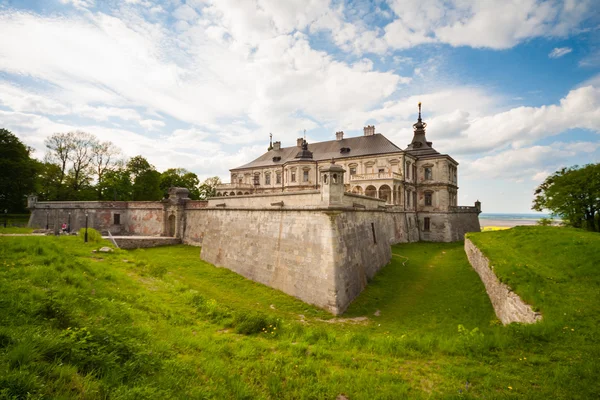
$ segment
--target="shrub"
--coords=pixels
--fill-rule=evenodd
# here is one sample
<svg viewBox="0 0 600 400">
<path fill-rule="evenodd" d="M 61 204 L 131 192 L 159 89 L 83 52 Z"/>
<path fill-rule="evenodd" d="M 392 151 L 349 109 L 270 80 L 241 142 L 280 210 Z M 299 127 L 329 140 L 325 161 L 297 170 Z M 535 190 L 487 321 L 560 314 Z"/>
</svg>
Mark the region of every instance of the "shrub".
<svg viewBox="0 0 600 400">
<path fill-rule="evenodd" d="M 88 242 L 92 242 L 96 243 L 102 241 L 102 235 L 96 230 L 92 228 L 88 228 L 87 230 L 88 234 Z M 85 228 L 81 228 L 78 233 L 78 236 L 82 238 L 83 241 L 85 237 L 85 233 L 86 229 Z"/>
</svg>

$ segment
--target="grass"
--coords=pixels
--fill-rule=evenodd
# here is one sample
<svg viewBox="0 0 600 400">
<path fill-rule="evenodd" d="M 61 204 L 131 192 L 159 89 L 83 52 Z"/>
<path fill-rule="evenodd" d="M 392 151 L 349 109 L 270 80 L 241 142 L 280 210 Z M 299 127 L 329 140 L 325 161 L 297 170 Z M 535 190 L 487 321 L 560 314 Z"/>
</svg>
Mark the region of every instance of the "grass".
<svg viewBox="0 0 600 400">
<path fill-rule="evenodd" d="M 2 224 L 1 226 L 0 224 L 0 234 L 27 234 L 32 233 L 34 229 L 33 228 L 23 227 L 19 227 L 7 226 L 5 229 Z"/>
<path fill-rule="evenodd" d="M 179 246 L 106 253 L 91 253 L 109 242 L 83 243 L 79 237 L 0 237 L 0 398 L 112 398 L 116 399 L 213 398 L 335 398 L 341 393 L 351 399 L 404 398 L 595 398 L 600 394 L 596 380 L 598 371 L 598 273 L 589 266 L 598 254 L 587 248 L 597 243 L 586 233 L 572 232 L 573 247 L 585 255 L 569 264 L 579 273 L 558 283 L 546 279 L 545 295 L 535 299 L 545 316 L 542 324 L 500 326 L 478 277 L 467 262 L 461 243 L 417 243 L 393 247 L 393 261 L 374 278 L 344 316 L 346 322 L 282 293 L 200 261 L 198 247 Z M 509 244 L 510 236 L 522 228 L 473 235 L 494 260 L 504 253 L 485 249 L 499 239 Z M 557 304 L 549 293 L 556 288 L 566 305 Z M 579 313 L 560 315 L 568 305 L 576 304 Z M 525 251 L 532 232 L 517 239 Z M 508 261 L 504 274 L 513 276 Z"/>
</svg>

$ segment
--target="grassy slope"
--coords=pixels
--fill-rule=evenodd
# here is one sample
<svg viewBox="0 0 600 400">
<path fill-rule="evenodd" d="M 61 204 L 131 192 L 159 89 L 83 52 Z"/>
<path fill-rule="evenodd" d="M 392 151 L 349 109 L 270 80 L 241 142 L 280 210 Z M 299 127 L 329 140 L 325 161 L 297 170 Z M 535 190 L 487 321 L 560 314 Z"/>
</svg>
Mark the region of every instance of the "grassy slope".
<svg viewBox="0 0 600 400">
<path fill-rule="evenodd" d="M 498 325 L 481 283 L 466 261 L 461 243 L 395 245 L 393 262 L 376 277 L 343 317 L 368 316 L 366 324 L 334 323 L 329 315 L 279 292 L 244 279 L 225 269 L 217 269 L 199 260 L 197 248 L 182 246 L 100 254 L 90 253 L 101 244 L 84 244 L 77 237 L 0 237 L 0 398 L 14 396 L 73 398 L 332 398 L 344 392 L 350 399 L 456 397 L 524 397 L 589 398 L 599 393 L 594 379 L 599 363 L 583 355 L 597 356 L 597 328 L 592 325 L 586 337 L 564 351 L 564 334 L 572 340 L 585 334 L 579 330 L 563 333 L 562 324 L 545 322 L 534 327 L 514 326 L 507 328 Z M 593 309 L 597 301 L 583 306 Z"/>
</svg>

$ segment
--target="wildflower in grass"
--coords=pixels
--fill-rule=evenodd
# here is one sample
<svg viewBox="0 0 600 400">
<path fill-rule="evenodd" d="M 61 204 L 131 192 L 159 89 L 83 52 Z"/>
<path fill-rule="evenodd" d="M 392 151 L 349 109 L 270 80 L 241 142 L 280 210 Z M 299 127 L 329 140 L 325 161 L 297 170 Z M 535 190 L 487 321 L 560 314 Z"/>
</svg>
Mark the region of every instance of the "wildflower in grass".
<svg viewBox="0 0 600 400">
<path fill-rule="evenodd" d="M 508 386 L 508 389 L 510 390 L 514 389 L 510 386 Z"/>
</svg>

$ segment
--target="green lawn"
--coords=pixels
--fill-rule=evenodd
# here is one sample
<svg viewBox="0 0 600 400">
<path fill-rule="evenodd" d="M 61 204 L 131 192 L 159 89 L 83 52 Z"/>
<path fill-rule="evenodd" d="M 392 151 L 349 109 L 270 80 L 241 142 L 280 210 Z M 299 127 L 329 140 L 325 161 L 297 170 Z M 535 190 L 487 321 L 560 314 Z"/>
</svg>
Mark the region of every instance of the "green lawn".
<svg viewBox="0 0 600 400">
<path fill-rule="evenodd" d="M 581 272 L 558 283 L 547 279 L 546 295 L 561 284 L 571 289 L 559 294 L 567 302 L 579 302 L 579 314 L 561 316 L 554 303 L 539 303 L 545 321 L 534 326 L 500 326 L 478 277 L 468 264 L 461 243 L 442 244 L 422 243 L 393 246 L 394 260 L 378 274 L 340 320 L 284 294 L 200 261 L 199 248 L 179 246 L 108 253 L 91 253 L 107 243 L 83 243 L 79 237 L 0 237 L 0 398 L 96 398 L 127 399 L 208 398 L 334 398 L 342 393 L 350 399 L 403 398 L 594 398 L 600 395 L 596 379 L 599 373 L 598 330 L 598 273 L 587 264 L 594 251 L 583 257 Z M 494 235 L 504 242 L 513 229 L 474 236 L 472 240 L 493 243 Z M 583 248 L 596 244 L 583 232 Z"/>
</svg>

